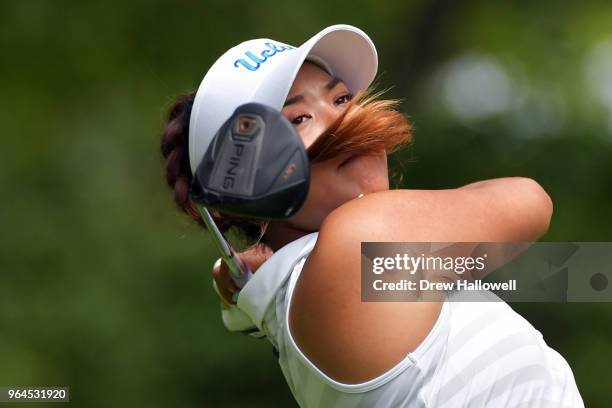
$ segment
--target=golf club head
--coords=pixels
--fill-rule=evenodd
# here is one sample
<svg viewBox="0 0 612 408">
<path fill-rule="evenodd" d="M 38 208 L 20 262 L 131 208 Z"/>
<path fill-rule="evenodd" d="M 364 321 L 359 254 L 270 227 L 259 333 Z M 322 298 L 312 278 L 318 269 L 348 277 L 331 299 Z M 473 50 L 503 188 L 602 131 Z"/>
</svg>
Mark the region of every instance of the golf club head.
<svg viewBox="0 0 612 408">
<path fill-rule="evenodd" d="M 213 139 L 194 175 L 190 192 L 192 200 L 207 207 L 227 213 L 251 218 L 272 219 L 283 219 L 293 216 L 304 204 L 308 192 L 310 175 L 308 157 L 303 143 L 291 123 L 278 111 L 268 106 L 257 103 L 248 103 L 238 107 L 232 115 L 223 125 Z"/>
</svg>

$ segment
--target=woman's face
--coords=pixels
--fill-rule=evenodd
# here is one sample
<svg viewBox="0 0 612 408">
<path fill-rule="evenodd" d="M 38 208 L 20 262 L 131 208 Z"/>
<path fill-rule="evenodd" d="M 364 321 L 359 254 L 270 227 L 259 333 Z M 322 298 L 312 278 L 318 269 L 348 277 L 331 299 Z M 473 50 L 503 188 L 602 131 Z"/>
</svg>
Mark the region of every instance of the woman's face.
<svg viewBox="0 0 612 408">
<path fill-rule="evenodd" d="M 318 230 L 324 218 L 333 210 L 348 201 L 356 198 L 360 195 L 389 189 L 387 161 L 386 153 L 382 151 L 378 156 L 351 156 L 347 154 L 322 162 L 311 165 L 311 180 L 309 192 L 305 203 L 301 210 L 288 220 L 288 224 L 307 231 L 314 231 Z M 322 69 L 311 63 L 304 63 L 300 69 L 287 97 L 282 113 L 294 124 L 296 130 L 307 148 L 326 130 L 343 111 L 347 103 L 352 97 L 344 83 L 340 80 L 332 77 Z"/>
</svg>

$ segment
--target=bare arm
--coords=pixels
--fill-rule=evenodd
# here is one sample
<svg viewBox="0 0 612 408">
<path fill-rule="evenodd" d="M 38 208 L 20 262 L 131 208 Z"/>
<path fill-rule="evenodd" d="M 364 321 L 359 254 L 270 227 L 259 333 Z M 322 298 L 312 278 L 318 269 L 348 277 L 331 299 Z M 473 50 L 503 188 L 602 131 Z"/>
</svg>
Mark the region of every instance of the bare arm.
<svg viewBox="0 0 612 408">
<path fill-rule="evenodd" d="M 438 316 L 441 305 L 437 303 L 415 302 L 398 303 L 376 302 L 360 302 L 360 245 L 361 241 L 430 242 L 503 242 L 534 241 L 547 231 L 552 211 L 552 202 L 544 190 L 534 180 L 523 178 L 502 178 L 475 183 L 458 189 L 436 190 L 395 190 L 379 192 L 348 202 L 331 213 L 323 222 L 315 248 L 309 257 L 295 289 L 290 312 L 291 331 L 302 351 L 323 371 L 336 380 L 349 383 L 357 383 L 369 380 L 391 368 L 417 347 L 430 331 Z"/>
</svg>

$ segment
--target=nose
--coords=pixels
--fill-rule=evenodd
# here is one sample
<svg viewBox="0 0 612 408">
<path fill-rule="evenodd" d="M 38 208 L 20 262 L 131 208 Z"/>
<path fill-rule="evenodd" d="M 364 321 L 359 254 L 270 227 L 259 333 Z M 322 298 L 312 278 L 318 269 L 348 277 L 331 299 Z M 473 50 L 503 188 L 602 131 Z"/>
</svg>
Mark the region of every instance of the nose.
<svg viewBox="0 0 612 408">
<path fill-rule="evenodd" d="M 314 138 L 317 139 L 332 125 L 342 112 L 342 107 L 329 102 L 321 100 L 318 104 L 317 109 L 315 114 L 316 122 L 316 129 L 315 133 Z"/>
<path fill-rule="evenodd" d="M 302 139 L 306 148 L 310 147 L 331 125 L 339 116 L 342 111 L 342 109 L 330 103 L 320 100 L 317 104 L 313 114 L 314 126 L 309 130 L 307 134 L 301 134 Z"/>
<path fill-rule="evenodd" d="M 323 129 L 324 130 L 328 128 L 336 119 L 341 113 L 341 109 L 329 103 L 322 103 L 319 111 L 319 115 Z"/>
</svg>

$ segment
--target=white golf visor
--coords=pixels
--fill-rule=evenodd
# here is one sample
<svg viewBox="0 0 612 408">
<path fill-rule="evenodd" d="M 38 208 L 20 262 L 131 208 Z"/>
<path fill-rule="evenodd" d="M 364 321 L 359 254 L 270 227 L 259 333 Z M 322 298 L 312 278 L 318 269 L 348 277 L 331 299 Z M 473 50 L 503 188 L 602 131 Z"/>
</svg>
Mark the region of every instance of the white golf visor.
<svg viewBox="0 0 612 408">
<path fill-rule="evenodd" d="M 297 48 L 272 39 L 256 39 L 243 42 L 227 51 L 210 67 L 197 91 L 191 114 L 189 128 L 189 160 L 192 173 L 195 172 L 212 139 L 221 126 L 233 113 L 238 106 L 251 102 L 262 103 L 280 111 L 296 76 L 305 59 L 311 59 L 325 67 L 331 75 L 337 77 L 343 81 L 351 93 L 355 93 L 368 87 L 374 79 L 377 69 L 378 62 L 376 49 L 372 41 L 362 30 L 349 25 L 339 24 L 325 28 Z"/>
</svg>

